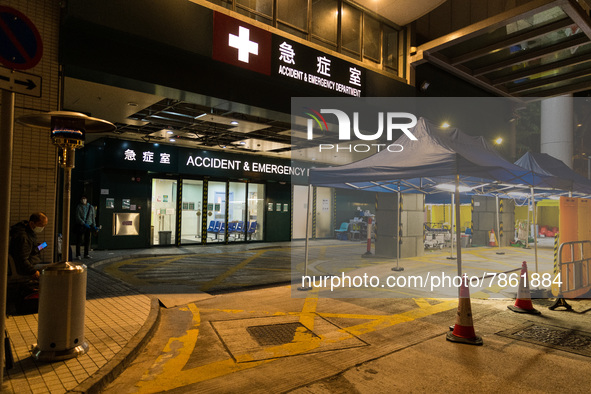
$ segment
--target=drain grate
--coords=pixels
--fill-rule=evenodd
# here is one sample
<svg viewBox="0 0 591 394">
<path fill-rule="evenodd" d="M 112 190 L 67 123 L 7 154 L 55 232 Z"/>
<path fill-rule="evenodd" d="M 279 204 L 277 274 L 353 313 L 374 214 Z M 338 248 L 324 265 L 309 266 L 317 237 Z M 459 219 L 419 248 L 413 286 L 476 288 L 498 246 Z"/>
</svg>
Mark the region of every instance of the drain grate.
<svg viewBox="0 0 591 394">
<path fill-rule="evenodd" d="M 319 337 L 299 322 L 295 322 L 291 323 L 288 323 L 265 325 L 252 326 L 245 328 L 254 340 L 255 339 L 260 346 L 274 346 L 286 344 L 292 342 L 298 329 L 301 328 L 300 332 L 305 333 L 317 338 Z"/>
<path fill-rule="evenodd" d="M 550 347 L 560 350 L 587 356 L 591 356 L 591 333 L 587 333 L 575 330 L 545 325 L 531 324 L 498 333 L 499 335 L 528 342 Z"/>
</svg>

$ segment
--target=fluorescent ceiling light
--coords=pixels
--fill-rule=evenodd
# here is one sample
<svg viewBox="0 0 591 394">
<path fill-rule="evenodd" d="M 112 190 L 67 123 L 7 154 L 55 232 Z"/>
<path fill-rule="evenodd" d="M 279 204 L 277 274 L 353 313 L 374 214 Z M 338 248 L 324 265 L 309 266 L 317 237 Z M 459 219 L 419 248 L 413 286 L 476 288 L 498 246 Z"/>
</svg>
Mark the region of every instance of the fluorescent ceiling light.
<svg viewBox="0 0 591 394">
<path fill-rule="evenodd" d="M 440 190 L 451 192 L 455 192 L 455 185 L 453 184 L 439 184 L 434 187 Z M 459 188 L 459 192 L 467 192 L 472 190 L 472 188 L 470 187 L 460 185 Z"/>
</svg>

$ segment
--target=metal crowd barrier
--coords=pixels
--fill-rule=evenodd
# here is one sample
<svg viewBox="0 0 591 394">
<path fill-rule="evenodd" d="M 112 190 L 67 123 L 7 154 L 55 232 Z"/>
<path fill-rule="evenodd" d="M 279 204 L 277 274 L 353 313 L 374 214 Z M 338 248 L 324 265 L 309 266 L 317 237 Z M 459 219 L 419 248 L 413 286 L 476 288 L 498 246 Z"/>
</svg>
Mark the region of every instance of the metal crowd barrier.
<svg viewBox="0 0 591 394">
<path fill-rule="evenodd" d="M 568 311 L 573 309 L 565 300 L 566 297 L 572 299 L 582 296 L 591 290 L 591 241 L 585 240 L 583 241 L 576 241 L 561 243 L 558 249 L 558 263 L 555 267 L 555 277 L 552 279 L 555 280 L 556 274 L 560 272 L 560 279 L 562 283 L 560 285 L 557 298 L 553 305 L 548 308 L 552 310 L 560 306 L 565 307 Z"/>
</svg>

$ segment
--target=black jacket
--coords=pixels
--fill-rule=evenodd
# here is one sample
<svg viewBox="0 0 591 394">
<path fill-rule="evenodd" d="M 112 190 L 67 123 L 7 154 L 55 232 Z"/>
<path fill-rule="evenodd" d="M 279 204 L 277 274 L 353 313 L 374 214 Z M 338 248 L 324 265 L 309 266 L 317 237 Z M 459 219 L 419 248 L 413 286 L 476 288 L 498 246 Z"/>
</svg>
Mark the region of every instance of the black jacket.
<svg viewBox="0 0 591 394">
<path fill-rule="evenodd" d="M 36 270 L 33 265 L 41 263 L 40 253 L 37 247 L 38 246 L 37 237 L 35 233 L 28 224 L 29 222 L 25 220 L 10 227 L 10 236 L 9 253 L 14 260 L 17 272 L 22 275 L 33 275 Z"/>
</svg>

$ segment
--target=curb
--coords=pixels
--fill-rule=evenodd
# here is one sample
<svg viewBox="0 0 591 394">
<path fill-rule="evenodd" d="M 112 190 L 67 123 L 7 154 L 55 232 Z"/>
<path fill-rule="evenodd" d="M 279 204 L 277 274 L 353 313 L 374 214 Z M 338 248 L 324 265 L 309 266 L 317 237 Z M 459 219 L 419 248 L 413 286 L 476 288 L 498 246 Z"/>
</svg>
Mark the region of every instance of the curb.
<svg viewBox="0 0 591 394">
<path fill-rule="evenodd" d="M 140 329 L 129 341 L 126 346 L 109 361 L 94 374 L 85 380 L 68 393 L 99 393 L 111 382 L 125 370 L 143 349 L 156 332 L 160 319 L 160 307 L 157 298 L 151 298 L 151 305 L 150 312 L 146 321 Z"/>
</svg>

